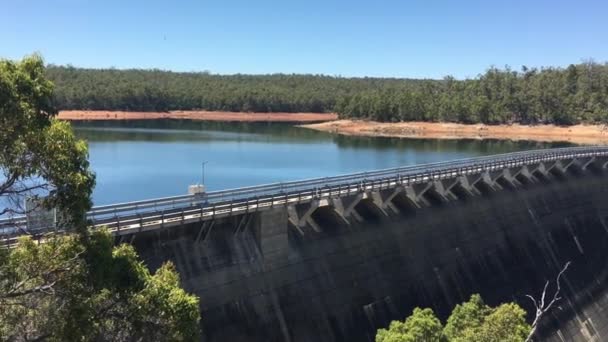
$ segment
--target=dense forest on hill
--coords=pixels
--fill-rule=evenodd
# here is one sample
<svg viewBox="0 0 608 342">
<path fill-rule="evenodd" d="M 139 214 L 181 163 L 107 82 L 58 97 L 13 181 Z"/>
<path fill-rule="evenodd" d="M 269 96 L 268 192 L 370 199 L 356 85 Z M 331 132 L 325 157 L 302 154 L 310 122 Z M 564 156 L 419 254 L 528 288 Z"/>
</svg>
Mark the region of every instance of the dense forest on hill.
<svg viewBox="0 0 608 342">
<path fill-rule="evenodd" d="M 569 124 L 584 122 L 608 122 L 608 64 L 587 62 L 565 68 L 552 68 L 530 69 L 523 67 L 521 71 L 493 68 L 473 79 L 458 80 L 448 76 L 441 80 L 425 80 L 382 78 L 347 78 L 318 75 L 215 75 L 207 73 L 182 73 L 154 70 L 84 69 L 51 65 L 47 69 L 47 75 L 56 85 L 56 101 L 59 109 L 156 111 L 200 109 L 206 110 L 272 112 L 336 112 L 343 118 L 356 118 L 380 121 L 442 121 L 472 123 L 546 123 Z"/>
<path fill-rule="evenodd" d="M 84 69 L 69 67 L 48 66 L 46 75 L 55 83 L 57 104 L 60 109 L 121 110 L 147 111 L 188 110 L 195 109 L 246 112 L 332 112 L 337 100 L 349 94 L 354 94 L 386 87 L 398 87 L 400 83 L 407 82 L 417 83 L 417 80 L 379 79 L 369 78 L 351 79 L 318 75 L 214 75 L 206 73 L 181 73 L 153 70 Z"/>
</svg>

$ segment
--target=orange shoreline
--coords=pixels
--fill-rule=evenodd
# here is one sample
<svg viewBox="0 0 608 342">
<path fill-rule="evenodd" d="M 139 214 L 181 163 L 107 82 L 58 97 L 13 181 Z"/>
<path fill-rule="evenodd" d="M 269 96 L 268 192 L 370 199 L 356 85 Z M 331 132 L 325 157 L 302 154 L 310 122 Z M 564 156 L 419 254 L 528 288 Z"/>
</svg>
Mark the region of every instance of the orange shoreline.
<svg viewBox="0 0 608 342">
<path fill-rule="evenodd" d="M 60 111 L 58 118 L 64 120 L 82 120 L 86 121 L 107 120 L 144 120 L 167 119 L 183 119 L 207 121 L 242 122 L 282 122 L 299 124 L 300 127 L 344 135 L 431 139 L 477 139 L 524 140 L 548 142 L 568 142 L 587 145 L 598 144 L 608 144 L 608 125 L 579 125 L 567 126 L 545 125 L 495 125 L 419 122 L 384 123 L 360 120 L 339 120 L 336 113 L 274 113 L 202 111 L 139 112 L 121 111 Z"/>
<path fill-rule="evenodd" d="M 389 123 L 383 123 L 370 121 L 352 120 L 337 120 L 337 121 L 300 125 L 306 128 L 346 135 L 394 137 L 405 138 L 452 139 L 481 139 L 524 140 L 550 142 L 568 142 L 587 145 L 598 144 L 608 144 L 608 125 L 579 125 L 567 126 L 545 125 L 521 125 L 517 124 L 509 125 L 462 124 L 452 123 L 409 122 Z"/>
<path fill-rule="evenodd" d="M 119 111 L 82 111 L 71 110 L 69 111 L 59 111 L 58 118 L 64 120 L 83 120 L 87 121 L 108 120 L 143 120 L 166 119 L 183 119 L 207 121 L 249 122 L 278 122 L 301 123 L 308 123 L 330 121 L 337 119 L 337 114 L 333 113 L 251 113 L 208 111 L 180 111 L 158 112 L 141 112 Z"/>
</svg>

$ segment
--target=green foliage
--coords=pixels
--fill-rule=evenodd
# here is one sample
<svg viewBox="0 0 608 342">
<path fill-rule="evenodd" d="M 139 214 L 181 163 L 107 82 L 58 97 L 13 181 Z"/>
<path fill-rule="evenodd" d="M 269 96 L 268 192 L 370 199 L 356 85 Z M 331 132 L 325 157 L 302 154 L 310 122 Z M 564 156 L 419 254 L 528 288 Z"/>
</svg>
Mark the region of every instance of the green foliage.
<svg viewBox="0 0 608 342">
<path fill-rule="evenodd" d="M 442 330 L 442 325 L 438 318 L 434 315 L 432 309 L 427 308 L 425 309 L 415 308 L 412 315 L 407 318 L 405 322 L 395 321 L 391 322 L 388 330 L 382 329 L 378 330 L 376 337 L 376 342 L 406 342 L 429 341 L 447 341 Z"/>
<path fill-rule="evenodd" d="M 44 244 L 38 245 L 28 237 L 22 237 L 17 247 L 13 250 L 1 249 L 0 255 L 0 340 L 32 340 L 40 336 L 49 336 L 53 334 L 64 335 L 68 332 L 71 321 L 61 320 L 54 323 L 53 318 L 71 317 L 71 305 L 59 305 L 63 303 L 69 303 L 69 293 L 81 291 L 80 285 L 83 279 L 84 265 L 77 257 L 83 252 L 83 247 L 75 236 L 71 236 L 60 239 L 53 239 Z"/>
<path fill-rule="evenodd" d="M 422 341 L 433 342 L 437 341 L 466 342 L 472 341 L 481 342 L 520 342 L 525 340 L 531 329 L 525 320 L 526 312 L 515 303 L 506 303 L 494 308 L 487 306 L 478 294 L 473 294 L 469 301 L 456 306 L 447 321 L 445 327 L 442 327 L 440 320 L 436 318 L 431 309 L 425 309 L 415 308 L 413 314 L 407 318 L 404 322 L 392 321 L 388 329 L 379 329 L 376 336 L 376 342 L 399 342 Z"/>
<path fill-rule="evenodd" d="M 152 275 L 139 259 L 132 246 L 128 245 L 113 246 L 111 234 L 103 230 L 92 233 L 86 243 L 75 235 L 53 238 L 42 244 L 35 243 L 28 237 L 22 238 L 17 247 L 11 250 L 0 249 L 0 308 L 0 340 L 29 340 L 42 337 L 52 341 L 84 341 L 107 340 L 120 341 L 143 340 L 168 341 L 193 341 L 198 339 L 200 314 L 198 299 L 181 289 L 178 275 L 171 263 L 165 264 Z"/>
<path fill-rule="evenodd" d="M 485 319 L 493 310 L 485 304 L 479 294 L 473 294 L 468 302 L 456 305 L 446 323 L 445 329 L 444 330 L 447 337 L 452 341 L 460 341 L 462 336 L 468 335 L 467 330 L 477 331 L 483 324 Z"/>
<path fill-rule="evenodd" d="M 0 195 L 6 203 L 13 204 L 0 209 L 0 214 L 24 214 L 24 209 L 20 206 L 26 196 L 48 196 L 44 204 L 48 207 L 57 207 L 62 214 L 63 223 L 66 227 L 83 228 L 85 223 L 83 214 L 91 205 L 90 197 L 94 184 L 94 176 L 89 169 L 87 146 L 83 141 L 76 139 L 68 123 L 56 121 L 52 118 L 57 113 L 53 104 L 53 84 L 45 78 L 44 63 L 39 56 L 33 55 L 17 63 L 0 59 L 0 138 Z"/>
<path fill-rule="evenodd" d="M 527 124 L 544 123 L 571 124 L 583 122 L 606 122 L 608 113 L 608 64 L 602 65 L 590 62 L 583 64 L 570 66 L 566 69 L 547 68 L 539 70 L 525 68 L 520 72 L 504 69 L 491 68 L 477 78 L 459 81 L 449 77 L 441 81 L 426 81 L 415 83 L 404 81 L 400 84 L 366 90 L 360 93 L 350 95 L 338 102 L 335 109 L 343 118 L 360 118 L 381 121 L 448 121 L 452 122 L 498 124 L 503 123 L 522 123 Z M 381 113 L 371 110 L 377 101 L 385 104 Z"/>
<path fill-rule="evenodd" d="M 38 340 L 61 341 L 194 341 L 198 339 L 200 318 L 198 299 L 181 289 L 178 275 L 170 262 L 164 265 L 152 275 L 129 244 L 115 247 L 111 233 L 102 230 L 91 232 L 86 231 L 85 213 L 91 204 L 90 196 L 94 185 L 94 176 L 89 169 L 87 146 L 83 141 L 76 139 L 69 124 L 54 119 L 53 86 L 45 77 L 42 59 L 38 56 L 31 56 L 18 63 L 0 60 L 0 170 L 0 206 L 0 216 L 26 213 L 21 205 L 26 196 L 45 196 L 44 206 L 57 208 L 65 235 L 50 235 L 36 243 L 28 236 L 22 237 L 13 249 L 0 248 L 0 341 L 23 341 Z M 79 235 L 70 231 L 75 228 Z"/>
<path fill-rule="evenodd" d="M 95 182 L 94 174 L 89 170 L 88 153 L 88 148 L 85 142 L 76 138 L 69 123 L 51 119 L 50 125 L 41 132 L 41 144 L 34 157 L 39 159 L 41 168 L 36 174 L 41 176 L 51 184 L 50 195 L 46 200 L 49 207 L 56 207 L 63 213 L 68 215 L 62 223 L 63 227 L 83 227 L 85 222 L 84 214 L 92 205 L 90 198 Z"/>
<path fill-rule="evenodd" d="M 240 75 L 226 76 L 203 73 L 178 73 L 155 70 L 101 70 L 54 66 L 49 67 L 47 73 L 57 86 L 57 105 L 62 109 L 123 110 L 155 111 L 203 109 L 207 110 L 277 112 L 337 112 L 343 118 L 366 119 L 389 122 L 402 121 L 441 121 L 496 124 L 501 123 L 545 123 L 568 124 L 583 122 L 608 122 L 608 64 L 585 63 L 562 68 L 529 69 L 524 67 L 518 72 L 507 67 L 503 70 L 492 67 L 474 79 L 457 80 L 449 76 L 441 80 L 426 80 L 375 78 L 346 78 L 315 75 Z"/>
<path fill-rule="evenodd" d="M 56 100 L 60 109 L 155 111 L 199 109 L 244 112 L 252 111 L 259 112 L 318 112 L 331 111 L 339 94 L 343 94 L 348 89 L 342 90 L 346 83 L 343 79 L 325 76 L 301 75 L 265 75 L 255 76 L 243 75 L 223 76 L 204 73 L 178 73 L 155 70 L 122 70 L 106 69 L 102 70 L 49 66 L 46 73 L 56 85 Z M 347 87 L 361 90 L 372 85 L 370 81 L 360 80 L 352 82 Z"/>
<path fill-rule="evenodd" d="M 137 316 L 143 324 L 141 335 L 150 340 L 159 340 L 164 339 L 172 341 L 194 340 L 198 336 L 200 327 L 197 323 L 200 319 L 198 299 L 194 296 L 186 294 L 180 287 L 178 275 L 172 263 L 165 263 L 153 276 L 148 278 L 146 285 L 138 295 L 133 298 L 131 303 Z"/>
<path fill-rule="evenodd" d="M 468 341 L 491 342 L 497 341 L 512 342 L 517 342 L 524 341 L 532 328 L 527 324 L 525 319 L 526 313 L 521 307 L 514 303 L 507 303 L 501 305 L 493 310 L 484 320 L 479 329 L 473 329 L 470 339 L 461 339 L 461 341 Z"/>
</svg>

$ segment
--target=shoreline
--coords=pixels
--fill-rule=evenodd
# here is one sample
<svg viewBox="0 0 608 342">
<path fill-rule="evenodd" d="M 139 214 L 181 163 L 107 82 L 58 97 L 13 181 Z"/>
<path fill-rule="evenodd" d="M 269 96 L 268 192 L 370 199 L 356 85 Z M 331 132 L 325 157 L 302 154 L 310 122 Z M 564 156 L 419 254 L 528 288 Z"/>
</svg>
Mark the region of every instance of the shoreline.
<svg viewBox="0 0 608 342">
<path fill-rule="evenodd" d="M 506 125 L 467 124 L 447 123 L 417 122 L 382 123 L 370 121 L 348 120 L 337 120 L 329 122 L 299 125 L 301 127 L 321 131 L 345 135 L 360 136 L 429 139 L 490 139 L 519 141 L 523 140 L 545 142 L 567 142 L 586 145 L 601 144 L 608 144 L 608 125 L 584 125 L 560 126 L 544 124 L 540 125 L 522 125 L 518 124 Z"/>
<path fill-rule="evenodd" d="M 460 139 L 490 139 L 519 141 L 523 140 L 545 142 L 566 142 L 585 145 L 602 144 L 608 144 L 608 125 L 586 125 L 560 126 L 544 124 L 540 125 L 522 125 L 518 124 L 504 125 L 467 124 L 432 122 L 409 122 L 387 123 L 359 120 L 338 120 L 336 113 L 277 113 L 208 111 L 133 112 L 127 111 L 115 111 L 71 110 L 69 111 L 60 111 L 57 118 L 61 120 L 72 121 L 106 121 L 177 119 L 200 121 L 229 122 L 264 122 L 289 123 L 298 125 L 298 127 L 337 134 L 355 136 L 453 140 Z"/>
<path fill-rule="evenodd" d="M 333 121 L 337 119 L 337 114 L 333 113 L 282 113 L 276 112 L 272 113 L 244 112 L 204 111 L 180 111 L 158 112 L 140 112 L 118 111 L 69 110 L 71 111 L 60 111 L 56 118 L 61 120 L 72 121 L 89 121 L 114 120 L 118 121 L 125 120 L 145 120 L 168 119 L 184 119 L 200 121 L 250 122 L 271 122 L 294 123 L 302 124 L 307 123 L 315 123 Z"/>
</svg>

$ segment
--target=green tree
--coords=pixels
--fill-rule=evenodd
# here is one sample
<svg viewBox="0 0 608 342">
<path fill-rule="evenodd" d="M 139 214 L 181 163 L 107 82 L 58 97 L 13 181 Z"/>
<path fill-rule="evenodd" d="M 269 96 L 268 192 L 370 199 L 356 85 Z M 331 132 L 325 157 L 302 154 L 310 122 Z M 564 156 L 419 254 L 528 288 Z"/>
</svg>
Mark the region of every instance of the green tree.
<svg viewBox="0 0 608 342">
<path fill-rule="evenodd" d="M 33 340 L 66 341 L 94 341 L 99 340 L 124 341 L 143 340 L 166 341 L 193 341 L 198 339 L 200 314 L 198 299 L 181 289 L 178 276 L 171 263 L 166 263 L 152 275 L 138 257 L 132 246 L 124 244 L 114 248 L 112 235 L 105 231 L 97 231 L 90 234 L 87 247 L 75 234 L 52 238 L 41 244 L 37 244 L 29 237 L 23 237 L 13 250 L 0 249 L 0 309 L 0 340 L 28 341 Z"/>
<path fill-rule="evenodd" d="M 464 342 L 474 341 L 479 342 L 524 342 L 532 329 L 525 319 L 527 313 L 515 303 L 503 304 L 495 308 L 488 307 L 479 295 L 473 294 L 469 301 L 456 306 L 443 328 L 439 319 L 435 317 L 432 310 L 416 308 L 411 316 L 407 318 L 404 322 L 392 321 L 388 329 L 379 329 L 376 336 L 376 342 L 398 342 L 421 341 L 433 342 L 437 341 Z"/>
<path fill-rule="evenodd" d="M 30 237 L 22 237 L 17 247 L 11 250 L 4 248 L 0 249 L 0 341 L 25 341 L 50 339 L 55 336 L 65 337 L 70 331 L 71 322 L 73 317 L 70 313 L 73 305 L 61 305 L 70 303 L 71 293 L 78 290 L 78 285 L 81 281 L 85 267 L 79 257 L 84 251 L 76 236 L 65 237 L 62 241 L 52 239 L 44 244 L 38 245 Z"/>
<path fill-rule="evenodd" d="M 53 119 L 57 112 L 53 105 L 53 84 L 45 78 L 43 61 L 39 56 L 33 55 L 17 63 L 0 59 L 0 159 L 0 197 L 4 206 L 0 211 L 0 215 L 26 214 L 22 204 L 25 197 L 44 197 L 43 206 L 57 208 L 62 214 L 64 227 L 84 228 L 84 214 L 91 206 L 90 196 L 94 185 L 94 175 L 89 169 L 87 146 L 85 142 L 76 139 L 68 123 L 58 121 Z"/>
<path fill-rule="evenodd" d="M 192 341 L 198 339 L 200 318 L 198 298 L 181 289 L 178 275 L 171 263 L 166 263 L 152 275 L 139 258 L 131 245 L 114 246 L 114 238 L 108 231 L 87 231 L 85 215 L 91 204 L 90 196 L 94 185 L 94 176 L 89 167 L 86 142 L 76 139 L 68 123 L 57 121 L 53 118 L 57 112 L 53 105 L 53 85 L 46 78 L 42 59 L 38 56 L 30 56 L 17 63 L 0 59 L 0 170 L 0 215 L 27 214 L 22 202 L 28 197 L 44 198 L 41 205 L 47 208 L 57 208 L 61 217 L 60 228 L 67 234 L 46 236 L 37 242 L 25 234 L 13 248 L 0 247 L 0 340 L 19 341 L 47 340 L 52 341 L 141 341 L 145 340 L 174 341 Z"/>
<path fill-rule="evenodd" d="M 376 342 L 406 342 L 429 341 L 447 341 L 443 332 L 443 328 L 441 322 L 430 308 L 423 309 L 415 308 L 412 315 L 407 318 L 404 322 L 398 321 L 392 321 L 388 329 L 379 329 L 376 336 Z"/>
<path fill-rule="evenodd" d="M 484 318 L 483 322 L 478 329 L 465 330 L 471 337 L 466 336 L 459 341 L 468 341 L 491 342 L 499 341 L 506 342 L 518 342 L 525 341 L 531 329 L 530 325 L 526 323 L 526 312 L 515 303 L 505 303 L 492 310 L 490 314 Z"/>
<path fill-rule="evenodd" d="M 461 336 L 470 334 L 466 330 L 471 330 L 476 331 L 483 325 L 485 317 L 487 317 L 493 310 L 485 304 L 479 294 L 473 294 L 468 302 L 456 305 L 446 323 L 444 331 L 449 340 L 454 341 L 459 341 Z"/>
<path fill-rule="evenodd" d="M 502 341 L 524 341 L 532 328 L 525 322 L 526 312 L 515 303 L 502 304 L 496 308 L 492 308 L 486 305 L 478 294 L 473 294 L 469 301 L 456 306 L 447 321 L 444 332 L 450 341 L 458 342 L 477 341 L 481 342 Z"/>
</svg>

